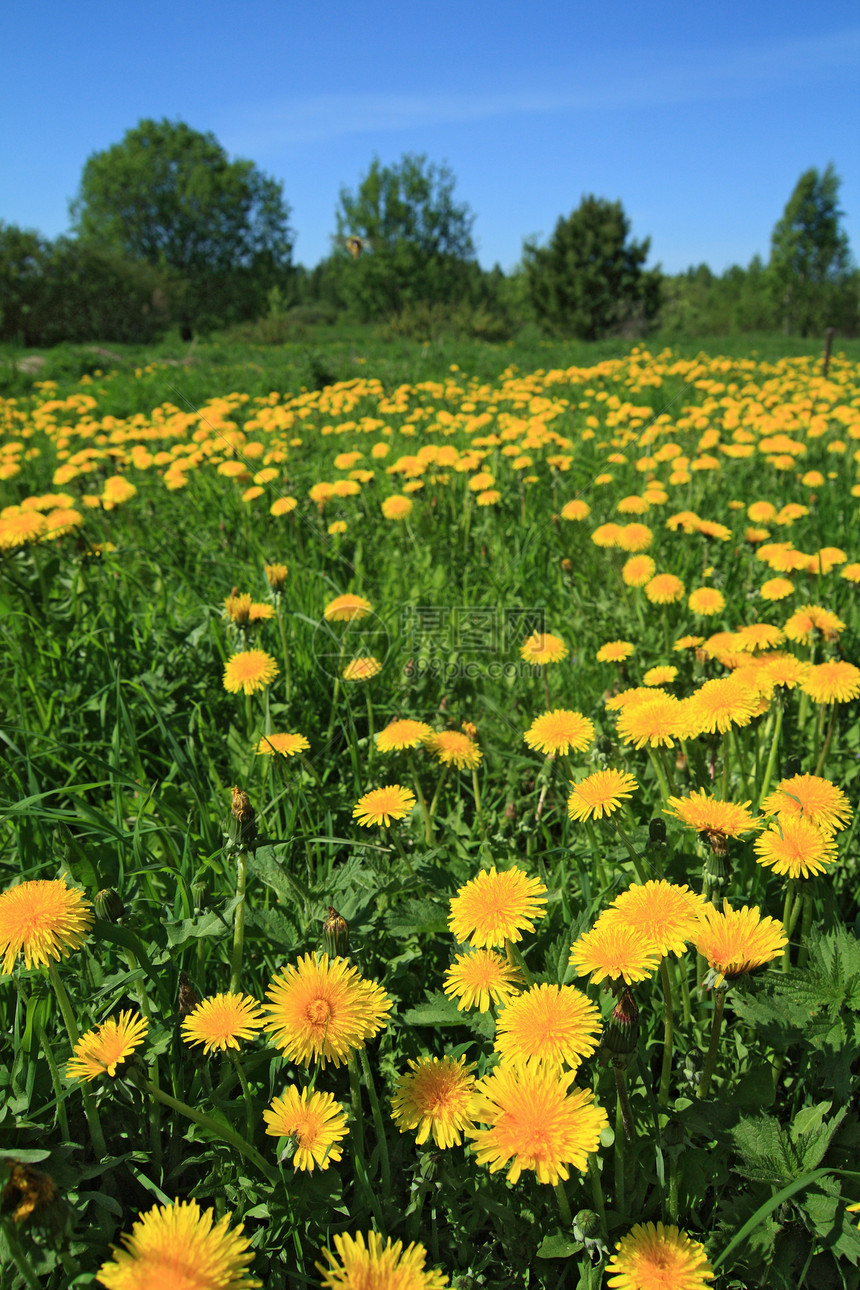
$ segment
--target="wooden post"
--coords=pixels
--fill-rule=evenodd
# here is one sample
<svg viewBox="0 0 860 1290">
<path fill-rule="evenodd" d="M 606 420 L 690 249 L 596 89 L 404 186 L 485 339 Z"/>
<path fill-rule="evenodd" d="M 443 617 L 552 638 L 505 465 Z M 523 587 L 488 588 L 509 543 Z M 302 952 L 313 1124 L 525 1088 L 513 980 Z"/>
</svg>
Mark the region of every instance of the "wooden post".
<svg viewBox="0 0 860 1290">
<path fill-rule="evenodd" d="M 822 366 L 822 374 L 825 379 L 828 377 L 828 372 L 833 338 L 835 329 L 829 326 L 826 331 L 824 356 Z"/>
</svg>

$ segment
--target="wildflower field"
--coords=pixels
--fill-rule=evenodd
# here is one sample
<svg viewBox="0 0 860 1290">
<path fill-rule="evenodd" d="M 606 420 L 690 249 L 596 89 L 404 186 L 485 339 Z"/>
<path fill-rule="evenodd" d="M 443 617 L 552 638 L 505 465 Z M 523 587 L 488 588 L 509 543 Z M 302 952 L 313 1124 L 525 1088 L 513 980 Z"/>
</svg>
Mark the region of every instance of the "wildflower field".
<svg viewBox="0 0 860 1290">
<path fill-rule="evenodd" d="M 384 381 L 370 370 L 318 389 L 267 388 L 265 370 L 204 398 L 189 371 L 157 363 L 35 383 L 0 400 L 0 591 L 3 693 L 0 858 L 0 1278 L 1 1289 L 234 1290 L 314 1286 L 390 1290 L 605 1286 L 629 1290 L 860 1285 L 858 798 L 860 778 L 860 362 L 811 358 L 691 357 L 636 348 L 621 357 L 568 366 Z"/>
</svg>

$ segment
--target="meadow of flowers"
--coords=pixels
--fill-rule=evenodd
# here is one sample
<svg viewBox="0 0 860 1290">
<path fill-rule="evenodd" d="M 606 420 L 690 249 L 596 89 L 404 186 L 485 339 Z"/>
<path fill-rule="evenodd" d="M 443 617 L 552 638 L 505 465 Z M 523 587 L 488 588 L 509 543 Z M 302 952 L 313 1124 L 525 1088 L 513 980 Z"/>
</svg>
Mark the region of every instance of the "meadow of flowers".
<svg viewBox="0 0 860 1290">
<path fill-rule="evenodd" d="M 858 1065 L 860 1029 L 857 791 L 860 773 L 860 365 L 836 358 L 826 379 L 814 359 L 696 358 L 640 350 L 595 365 L 471 378 L 454 364 L 445 379 L 386 384 L 370 375 L 296 394 L 234 390 L 192 404 L 174 368 L 35 383 L 32 393 L 0 401 L 0 586 L 3 694 L 0 866 L 0 1273 L 1 1289 L 240 1290 L 253 1286 L 417 1290 L 530 1287 L 636 1290 L 860 1285 Z"/>
</svg>

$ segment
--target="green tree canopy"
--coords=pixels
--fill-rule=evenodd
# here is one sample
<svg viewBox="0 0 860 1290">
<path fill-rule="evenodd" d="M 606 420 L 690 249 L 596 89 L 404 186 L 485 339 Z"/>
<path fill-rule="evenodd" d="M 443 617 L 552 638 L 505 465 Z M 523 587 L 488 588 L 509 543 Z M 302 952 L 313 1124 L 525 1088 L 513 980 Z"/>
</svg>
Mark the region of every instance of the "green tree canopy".
<svg viewBox="0 0 860 1290">
<path fill-rule="evenodd" d="M 133 260 L 144 261 L 168 272 L 178 286 L 187 319 L 197 321 L 208 314 L 221 321 L 254 315 L 263 307 L 266 290 L 290 273 L 292 236 L 281 184 L 261 173 L 250 160 L 230 160 L 213 135 L 196 132 L 184 122 L 142 120 L 121 142 L 88 158 L 78 193 L 70 209 L 80 241 L 111 247 Z"/>
<path fill-rule="evenodd" d="M 630 226 L 621 204 L 588 195 L 568 217 L 559 219 L 548 245 L 540 248 L 533 240 L 525 242 L 523 262 L 529 298 L 539 323 L 549 332 L 591 340 L 625 327 L 641 327 L 653 320 L 660 306 L 660 269 L 646 271 L 642 269 L 650 248 L 650 239 L 639 242 L 629 240 Z"/>
<path fill-rule="evenodd" d="M 342 188 L 336 214 L 337 228 L 334 259 L 339 265 L 338 281 L 344 303 L 363 318 L 377 318 L 397 313 L 416 303 L 452 302 L 469 289 L 476 257 L 470 229 L 474 218 L 467 205 L 454 201 L 455 178 L 447 166 L 429 163 L 424 155 L 405 154 L 399 163 L 384 167 L 376 157 L 355 192 Z M 349 238 L 352 254 L 345 248 Z"/>
<path fill-rule="evenodd" d="M 799 331 L 802 336 L 831 325 L 850 331 L 857 325 L 857 296 L 848 237 L 841 225 L 843 214 L 837 203 L 841 181 L 831 162 L 822 173 L 812 167 L 801 175 L 772 234 L 769 269 L 773 290 L 780 308 L 785 331 Z"/>
</svg>

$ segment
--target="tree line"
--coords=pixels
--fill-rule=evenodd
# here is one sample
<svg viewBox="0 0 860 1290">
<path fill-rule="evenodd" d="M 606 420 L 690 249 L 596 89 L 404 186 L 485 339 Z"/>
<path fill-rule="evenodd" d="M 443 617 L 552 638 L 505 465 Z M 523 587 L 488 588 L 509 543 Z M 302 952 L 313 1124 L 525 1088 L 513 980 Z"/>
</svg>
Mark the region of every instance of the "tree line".
<svg viewBox="0 0 860 1290">
<path fill-rule="evenodd" d="M 587 194 L 570 214 L 560 217 L 545 244 L 526 239 L 516 271 L 483 270 L 476 259 L 471 209 L 457 198 L 451 169 L 410 153 L 388 166 L 375 159 L 355 190 L 340 190 L 330 254 L 311 270 L 293 263 L 294 235 L 282 186 L 247 160 L 231 160 L 215 138 L 179 122 L 143 120 L 116 145 L 89 157 L 71 208 L 72 232 L 55 240 L 0 222 L 0 339 L 31 347 L 73 341 L 149 342 L 174 327 L 185 337 L 231 326 L 255 340 L 283 341 L 303 322 L 349 319 L 386 324 L 394 333 L 424 337 L 444 330 L 503 340 L 528 324 L 556 336 L 592 340 L 608 335 L 714 335 L 775 330 L 809 336 L 831 327 L 849 336 L 860 329 L 860 274 L 854 266 L 839 204 L 840 180 L 832 165 L 803 173 L 773 230 L 769 257 L 716 275 L 704 264 L 674 276 L 646 266 L 651 240 L 635 241 L 621 203 Z"/>
</svg>

